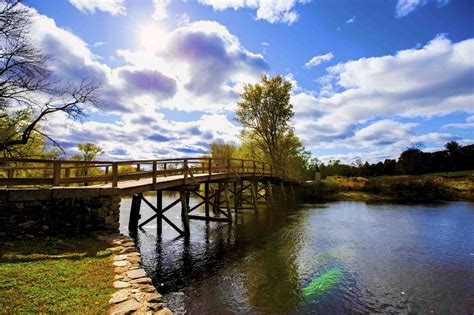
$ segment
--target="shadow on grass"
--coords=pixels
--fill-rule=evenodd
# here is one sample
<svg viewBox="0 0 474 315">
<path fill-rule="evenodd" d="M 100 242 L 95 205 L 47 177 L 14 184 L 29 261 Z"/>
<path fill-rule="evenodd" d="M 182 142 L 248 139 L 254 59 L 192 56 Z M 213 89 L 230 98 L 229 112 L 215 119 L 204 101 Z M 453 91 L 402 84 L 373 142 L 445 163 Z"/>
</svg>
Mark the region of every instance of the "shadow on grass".
<svg viewBox="0 0 474 315">
<path fill-rule="evenodd" d="M 57 260 L 61 259 L 78 260 L 90 257 L 104 257 L 112 255 L 108 249 L 110 245 L 103 241 L 98 240 L 91 236 L 89 237 L 80 237 L 68 238 L 48 237 L 30 240 L 16 240 L 0 244 L 0 263 L 31 262 L 45 260 Z"/>
</svg>

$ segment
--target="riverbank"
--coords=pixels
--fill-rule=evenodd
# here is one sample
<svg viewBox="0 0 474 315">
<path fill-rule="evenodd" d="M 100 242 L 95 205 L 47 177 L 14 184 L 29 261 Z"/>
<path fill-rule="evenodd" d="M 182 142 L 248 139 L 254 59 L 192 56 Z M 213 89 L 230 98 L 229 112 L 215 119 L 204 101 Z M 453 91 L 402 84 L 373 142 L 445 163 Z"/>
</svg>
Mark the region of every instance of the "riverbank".
<svg viewBox="0 0 474 315">
<path fill-rule="evenodd" d="M 72 313 L 93 314 L 106 313 L 109 307 L 109 299 L 114 290 L 112 284 L 114 275 L 112 256 L 107 242 L 99 240 L 92 236 L 77 238 L 69 238 L 65 239 L 48 237 L 29 240 L 18 240 L 2 242 L 0 246 L 0 309 L 5 313 Z"/>
<path fill-rule="evenodd" d="M 306 183 L 303 193 L 304 202 L 333 201 L 348 200 L 355 201 L 378 202 L 410 202 L 443 201 L 474 201 L 474 177 L 471 173 L 466 175 L 456 176 L 452 174 L 440 175 L 406 176 L 389 176 L 365 178 L 363 177 L 347 177 L 331 176 L 317 182 Z"/>
</svg>

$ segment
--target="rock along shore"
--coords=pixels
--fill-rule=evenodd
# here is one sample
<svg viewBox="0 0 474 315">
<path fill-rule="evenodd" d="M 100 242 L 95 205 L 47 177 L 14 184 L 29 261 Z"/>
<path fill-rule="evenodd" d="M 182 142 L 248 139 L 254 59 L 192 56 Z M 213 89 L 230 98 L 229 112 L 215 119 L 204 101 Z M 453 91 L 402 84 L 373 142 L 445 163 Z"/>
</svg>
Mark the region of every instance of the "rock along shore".
<svg viewBox="0 0 474 315">
<path fill-rule="evenodd" d="M 157 291 L 152 283 L 152 279 L 148 277 L 144 269 L 141 268 L 141 255 L 135 246 L 133 239 L 128 236 L 117 234 L 100 236 L 99 238 L 108 242 L 114 246 L 110 249 L 113 255 L 114 280 L 113 286 L 117 291 L 113 293 L 109 301 L 110 307 L 108 314 L 138 314 L 165 315 L 173 314 L 168 308 L 164 307 L 162 296 Z"/>
</svg>

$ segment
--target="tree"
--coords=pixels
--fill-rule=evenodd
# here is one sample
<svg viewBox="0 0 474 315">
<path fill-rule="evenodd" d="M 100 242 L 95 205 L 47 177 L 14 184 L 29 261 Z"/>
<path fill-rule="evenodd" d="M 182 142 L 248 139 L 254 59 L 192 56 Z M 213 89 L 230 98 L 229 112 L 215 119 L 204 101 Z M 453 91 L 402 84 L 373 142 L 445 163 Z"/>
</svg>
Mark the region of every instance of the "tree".
<svg viewBox="0 0 474 315">
<path fill-rule="evenodd" d="M 57 112 L 65 112 L 70 119 L 82 119 L 85 115 L 83 105 L 89 104 L 96 105 L 100 102 L 96 94 L 99 85 L 92 80 L 84 78 L 77 85 L 70 82 L 63 84 L 52 78 L 53 73 L 48 67 L 49 57 L 42 53 L 40 49 L 33 44 L 29 33 L 32 23 L 32 14 L 30 10 L 21 4 L 19 0 L 0 0 L 0 118 L 8 120 L 14 119 L 24 112 L 22 123 L 12 129 L 0 139 L 0 150 L 12 156 L 16 146 L 26 145 L 35 134 L 40 134 L 59 146 L 56 142 L 38 128 L 45 117 Z"/>
<path fill-rule="evenodd" d="M 279 75 L 271 78 L 263 74 L 260 83 L 252 85 L 248 84 L 244 87 L 244 91 L 241 95 L 241 101 L 237 103 L 236 120 L 244 127 L 241 133 L 242 140 L 245 142 L 250 142 L 263 152 L 264 158 L 276 166 L 285 166 L 283 147 L 288 142 L 288 138 L 294 137 L 290 123 L 290 119 L 294 116 L 293 107 L 290 103 L 290 93 L 292 86 L 290 82 L 286 81 Z"/>
<path fill-rule="evenodd" d="M 102 154 L 104 153 L 103 149 L 99 146 L 92 143 L 86 143 L 82 144 L 78 144 L 78 150 L 80 151 L 81 155 L 81 160 L 86 161 L 94 161 L 97 156 Z"/>
</svg>

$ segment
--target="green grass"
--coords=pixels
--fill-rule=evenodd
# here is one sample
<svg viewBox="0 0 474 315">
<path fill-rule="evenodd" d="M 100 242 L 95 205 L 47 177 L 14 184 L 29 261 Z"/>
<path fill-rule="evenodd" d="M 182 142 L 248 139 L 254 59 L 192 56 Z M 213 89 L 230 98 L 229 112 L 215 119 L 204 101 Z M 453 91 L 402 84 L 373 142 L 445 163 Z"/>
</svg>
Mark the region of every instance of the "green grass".
<svg viewBox="0 0 474 315">
<path fill-rule="evenodd" d="M 16 241 L 0 244 L 0 313 L 36 313 L 103 314 L 107 311 L 109 297 L 115 291 L 112 287 L 113 273 L 110 253 L 107 249 L 109 245 L 92 237 L 65 239 L 37 239 L 30 241 Z"/>
</svg>

